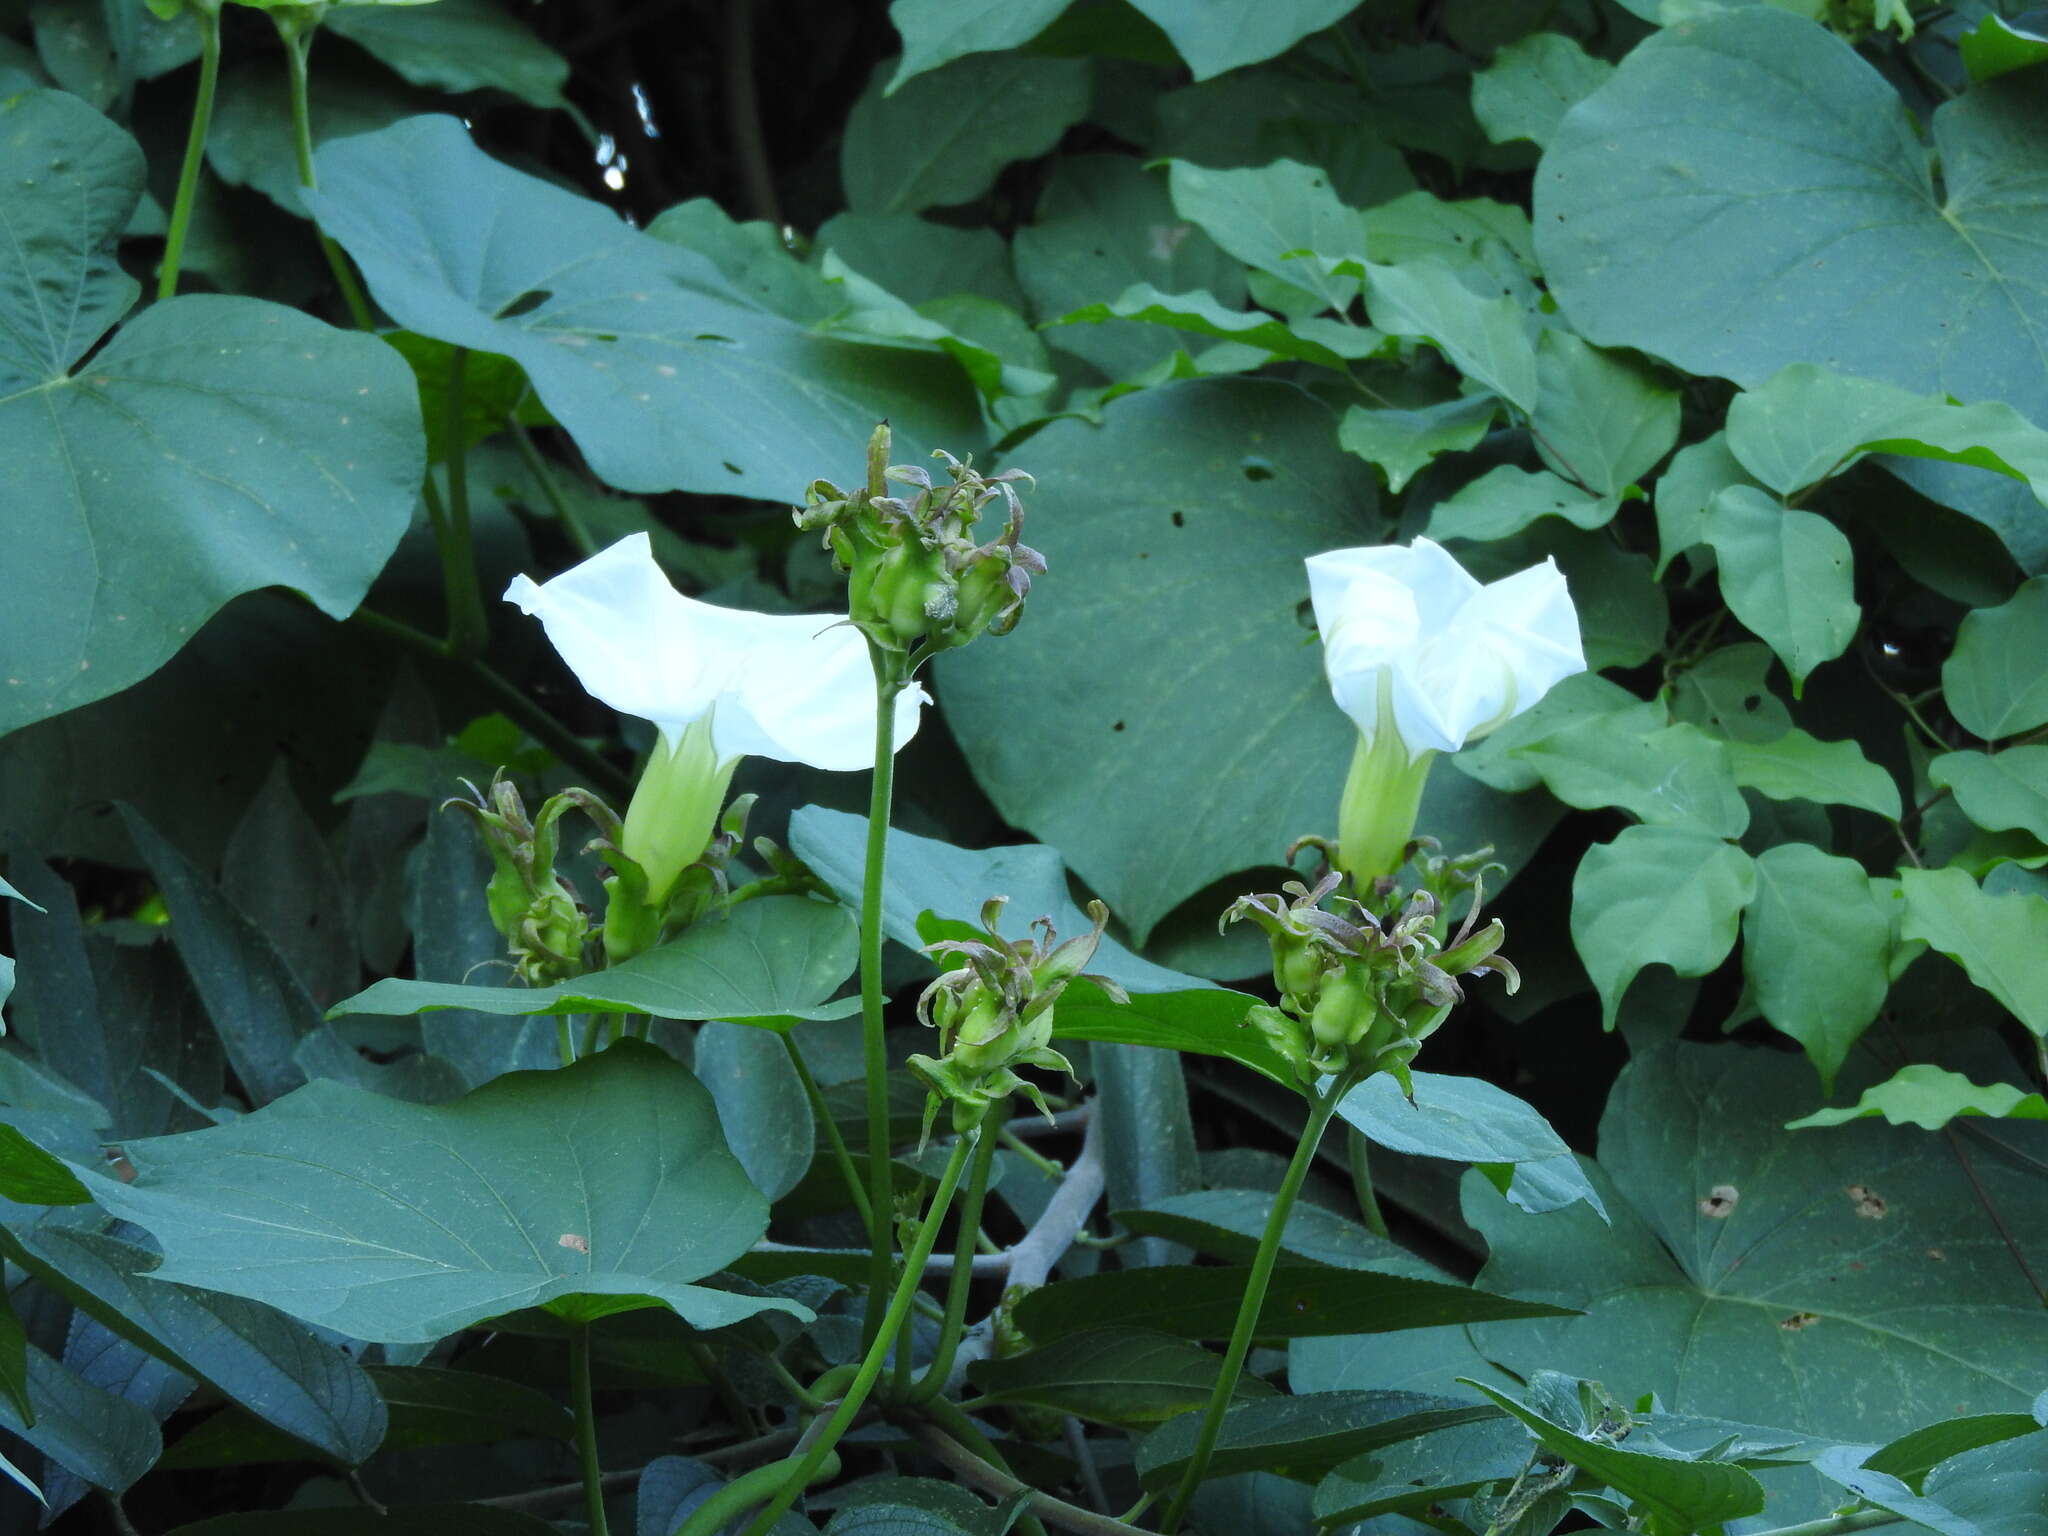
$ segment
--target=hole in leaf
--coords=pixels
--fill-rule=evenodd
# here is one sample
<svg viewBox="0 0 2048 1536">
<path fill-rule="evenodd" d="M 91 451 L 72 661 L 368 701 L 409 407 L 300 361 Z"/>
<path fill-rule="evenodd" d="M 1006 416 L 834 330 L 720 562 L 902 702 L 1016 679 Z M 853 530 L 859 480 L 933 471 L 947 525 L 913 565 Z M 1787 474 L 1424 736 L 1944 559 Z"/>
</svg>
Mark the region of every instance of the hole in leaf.
<svg viewBox="0 0 2048 1536">
<path fill-rule="evenodd" d="M 1121 720 L 1114 722 L 1112 728 L 1113 732 L 1123 732 L 1126 728 L 1126 723 Z"/>
<path fill-rule="evenodd" d="M 693 339 L 700 341 L 707 341 L 731 345 L 736 343 L 731 337 L 715 333 L 698 333 Z"/>
<path fill-rule="evenodd" d="M 1174 527 L 1185 527 L 1185 517 L 1183 511 L 1176 510 L 1171 513 L 1171 520 Z"/>
<path fill-rule="evenodd" d="M 730 473 L 736 476 L 743 476 L 744 472 L 740 467 L 729 461 L 722 461 L 723 467 Z"/>
<path fill-rule="evenodd" d="M 536 310 L 553 298 L 551 290 L 537 289 L 524 292 L 499 309 L 495 318 L 502 319 L 518 318 Z"/>
<path fill-rule="evenodd" d="M 1242 461 L 1243 476 L 1249 481 L 1260 482 L 1274 478 L 1275 471 L 1270 461 L 1258 456 L 1249 456 Z"/>
</svg>

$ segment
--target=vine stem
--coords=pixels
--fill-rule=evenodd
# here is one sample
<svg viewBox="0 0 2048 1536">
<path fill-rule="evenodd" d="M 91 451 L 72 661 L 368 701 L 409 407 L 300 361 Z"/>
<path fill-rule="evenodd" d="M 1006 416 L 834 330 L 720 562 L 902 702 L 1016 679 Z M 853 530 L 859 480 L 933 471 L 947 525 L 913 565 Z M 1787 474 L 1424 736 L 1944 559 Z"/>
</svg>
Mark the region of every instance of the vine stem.
<svg viewBox="0 0 2048 1536">
<path fill-rule="evenodd" d="M 1225 1411 L 1235 1393 L 1261 1310 L 1289 1215 L 1337 1106 L 1359 1079 L 1355 1071 L 1347 1071 L 1330 1080 L 1326 1091 L 1311 1098 L 1310 1112 L 1268 1218 L 1251 1269 L 1223 1363 L 1204 1414 L 1196 1446 L 1159 1528 L 1167 1536 L 1177 1531 L 1213 1455 Z"/>
<path fill-rule="evenodd" d="M 775 1496 L 746 1529 L 745 1536 L 764 1536 L 793 1504 L 860 1411 L 881 1374 L 916 1297 L 926 1263 L 936 1243 L 944 1219 L 972 1153 L 978 1148 L 981 1138 L 973 1134 L 956 1140 L 877 1335 L 867 1350 L 856 1375 L 824 1427 L 801 1457 L 792 1458 L 785 1480 Z"/>
<path fill-rule="evenodd" d="M 186 238 L 191 218 L 214 106 L 221 51 L 221 25 L 219 0 L 203 0 L 192 7 L 198 16 L 201 38 L 200 73 L 178 185 L 170 217 L 158 279 L 157 298 L 161 301 L 175 296 Z"/>
<path fill-rule="evenodd" d="M 443 442 L 448 493 L 443 517 L 437 522 L 448 625 L 446 649 L 452 659 L 470 663 L 485 653 L 490 635 L 481 597 L 472 542 L 463 424 L 469 349 L 458 346 L 451 349 L 446 391 Z"/>
<path fill-rule="evenodd" d="M 572 545 L 583 559 L 589 558 L 598 552 L 598 546 L 581 514 L 574 509 L 562 492 L 551 470 L 514 410 L 504 419 L 516 449 Z"/>
<path fill-rule="evenodd" d="M 898 1351 L 899 1385 L 908 1389 L 898 1395 L 913 1405 L 928 1402 L 944 1390 L 961 1342 L 973 1275 L 976 1241 L 1002 1118 L 1007 1117 L 1007 1102 L 999 1101 L 990 1107 L 987 1118 L 977 1132 L 978 1142 L 958 1223 L 955 1252 L 941 1323 L 940 1338 L 930 1365 L 914 1387 L 909 1387 L 910 1350 Z"/>
<path fill-rule="evenodd" d="M 1845 1536 L 1849 1533 L 1886 1525 L 1903 1523 L 1905 1518 L 1887 1509 L 1872 1508 L 1760 1532 L 1757 1536 Z"/>
<path fill-rule="evenodd" d="M 592 1536 L 609 1536 L 601 1471 L 599 1465 L 592 1395 L 590 1326 L 582 1323 L 572 1332 L 569 1351 L 571 1392 L 588 1522 Z"/>
<path fill-rule="evenodd" d="M 864 1071 L 866 1092 L 870 1259 L 870 1288 L 863 1329 L 864 1343 L 873 1346 L 879 1328 L 874 1301 L 888 1292 L 893 1246 L 891 1226 L 892 1182 L 889 1161 L 890 1138 L 882 967 L 884 873 L 893 791 L 894 747 L 894 706 L 906 683 L 893 657 L 870 640 L 868 648 L 875 682 L 876 730 L 859 932 Z"/>
<path fill-rule="evenodd" d="M 1363 1134 L 1354 1127 L 1347 1127 L 1347 1150 L 1349 1166 L 1355 1197 L 1366 1226 L 1376 1235 L 1384 1239 L 1390 1235 L 1374 1189 L 1370 1168 L 1369 1144 Z"/>
<path fill-rule="evenodd" d="M 864 1226 L 872 1230 L 871 1206 L 845 1141 L 791 1031 L 784 1031 L 780 1035 L 790 1062 L 811 1106 L 814 1118 L 824 1135 L 852 1202 Z"/>
<path fill-rule="evenodd" d="M 286 6 L 269 11 L 286 48 L 295 152 L 300 185 L 305 190 L 317 190 L 310 116 L 308 59 L 312 42 L 318 30 L 320 6 Z M 368 333 L 375 330 L 374 318 L 347 257 L 306 210 L 355 326 Z"/>
</svg>

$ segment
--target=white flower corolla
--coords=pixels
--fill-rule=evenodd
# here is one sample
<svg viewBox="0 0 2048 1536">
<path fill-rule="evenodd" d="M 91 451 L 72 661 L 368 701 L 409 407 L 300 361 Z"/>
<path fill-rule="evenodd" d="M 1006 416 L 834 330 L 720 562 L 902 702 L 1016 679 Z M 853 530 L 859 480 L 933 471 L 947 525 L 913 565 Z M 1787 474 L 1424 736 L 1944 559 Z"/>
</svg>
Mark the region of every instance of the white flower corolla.
<svg viewBox="0 0 2048 1536">
<path fill-rule="evenodd" d="M 838 615 L 769 615 L 708 604 L 677 593 L 655 561 L 647 533 L 631 535 L 544 584 L 518 575 L 503 595 L 542 622 L 549 640 L 589 693 L 620 712 L 650 721 L 661 735 L 626 815 L 622 851 L 647 873 L 650 899 L 657 901 L 707 845 L 738 759 L 753 754 L 840 772 L 872 767 L 876 732 L 876 695 L 865 639 Z M 912 685 L 897 700 L 892 721 L 894 750 L 914 736 L 926 693 Z"/>
<path fill-rule="evenodd" d="M 1481 584 L 1435 542 L 1419 537 L 1406 547 L 1392 545 L 1331 551 L 1305 561 L 1332 696 L 1361 732 L 1340 810 L 1339 863 L 1361 882 L 1398 869 L 1434 753 L 1462 748 L 1535 704 L 1558 681 L 1585 669 L 1578 619 L 1562 574 L 1552 560 L 1489 584 Z"/>
</svg>

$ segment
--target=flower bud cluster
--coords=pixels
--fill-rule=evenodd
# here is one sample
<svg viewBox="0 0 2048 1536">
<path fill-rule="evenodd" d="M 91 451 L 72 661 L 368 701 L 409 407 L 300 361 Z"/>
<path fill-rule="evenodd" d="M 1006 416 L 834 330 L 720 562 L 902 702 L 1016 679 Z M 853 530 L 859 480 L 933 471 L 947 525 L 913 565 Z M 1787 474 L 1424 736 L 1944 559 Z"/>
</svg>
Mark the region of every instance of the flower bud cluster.
<svg viewBox="0 0 2048 1536">
<path fill-rule="evenodd" d="M 602 798 L 586 789 L 570 787 L 551 795 L 530 819 L 517 786 L 501 770 L 485 793 L 469 786 L 474 799 L 454 798 L 443 805 L 467 811 L 477 822 L 494 865 L 486 900 L 495 927 L 505 939 L 517 979 L 527 986 L 543 986 L 591 971 L 598 963 L 593 943 L 601 940 L 603 963 L 618 964 L 723 906 L 729 893 L 726 871 L 743 839 L 754 796 L 740 796 L 723 812 L 717 833 L 699 857 L 681 871 L 658 897 L 651 897 L 642 866 L 621 850 L 626 839 L 623 820 Z M 600 833 L 582 851 L 596 855 L 608 870 L 602 882 L 606 897 L 602 922 L 595 922 L 570 882 L 558 873 L 562 817 L 572 810 L 582 812 Z M 781 874 L 787 858 L 763 838 L 757 846 Z"/>
<path fill-rule="evenodd" d="M 1006 633 L 1017 624 L 1033 576 L 1047 569 L 1043 556 L 1020 541 L 1023 512 L 1014 484 L 1031 478 L 1018 469 L 987 477 L 942 450 L 948 481 L 938 486 L 922 466 L 889 466 L 890 429 L 883 422 L 870 438 L 866 486 L 850 493 L 823 479 L 812 484 L 794 518 L 801 529 L 822 531 L 837 568 L 848 575 L 851 623 L 888 652 L 925 654 L 963 645 L 985 632 Z M 1007 514 L 1002 530 L 987 540 L 977 539 L 976 526 L 989 503 L 1000 499 Z M 888 494 L 891 482 L 916 488 L 910 498 Z"/>
<path fill-rule="evenodd" d="M 460 808 L 476 819 L 494 866 L 485 894 L 494 926 L 505 939 L 519 981 L 529 986 L 544 986 L 588 970 L 584 953 L 591 926 L 589 916 L 569 885 L 556 874 L 561 817 L 577 804 L 568 792 L 552 795 L 530 819 L 516 785 L 500 770 L 486 793 L 468 785 L 474 800 L 453 798 L 442 806 Z"/>
<path fill-rule="evenodd" d="M 1402 898 L 1387 879 L 1362 900 L 1350 893 L 1347 877 L 1332 869 L 1313 886 L 1290 880 L 1281 893 L 1246 895 L 1231 906 L 1222 923 L 1250 919 L 1268 931 L 1279 1005 L 1256 1004 L 1244 1020 L 1289 1064 L 1302 1087 L 1311 1088 L 1325 1075 L 1350 1073 L 1359 1079 L 1386 1070 L 1410 1091 L 1409 1063 L 1463 995 L 1459 976 L 1499 972 L 1514 992 L 1520 977 L 1499 951 L 1505 932 L 1499 920 L 1477 926 L 1478 901 L 1448 944 L 1439 933 L 1443 899 L 1425 885 Z M 1455 879 L 1454 861 L 1441 861 L 1440 879 Z"/>
<path fill-rule="evenodd" d="M 1039 1089 L 1016 1074 L 1020 1065 L 1072 1072 L 1069 1062 L 1050 1046 L 1057 998 L 1076 977 L 1084 976 L 1120 1004 L 1129 998 L 1115 981 L 1083 972 L 1106 928 L 1109 913 L 1099 901 L 1089 903 L 1092 931 L 1056 945 L 1051 919 L 1041 917 L 1031 925 L 1036 936 L 1013 941 L 1002 938 L 997 929 L 1006 897 L 995 897 L 984 904 L 981 917 L 987 940 L 946 940 L 927 946 L 928 953 L 958 957 L 963 963 L 933 980 L 917 1000 L 918 1018 L 939 1031 L 939 1056 L 913 1055 L 908 1064 L 938 1097 L 952 1102 L 955 1132 L 964 1134 L 979 1125 L 993 1103 L 1021 1090 L 1043 1113 L 1047 1109 Z"/>
</svg>

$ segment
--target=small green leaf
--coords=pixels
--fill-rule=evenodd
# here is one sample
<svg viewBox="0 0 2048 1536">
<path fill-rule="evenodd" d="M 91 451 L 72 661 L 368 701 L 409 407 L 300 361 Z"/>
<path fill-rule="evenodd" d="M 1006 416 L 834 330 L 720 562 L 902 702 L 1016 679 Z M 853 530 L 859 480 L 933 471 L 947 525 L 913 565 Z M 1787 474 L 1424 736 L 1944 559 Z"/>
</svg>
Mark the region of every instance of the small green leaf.
<svg viewBox="0 0 2048 1536">
<path fill-rule="evenodd" d="M 1114 302 L 1090 304 L 1058 318 L 1053 325 L 1097 324 L 1120 319 L 1170 327 L 1222 340 L 1261 347 L 1275 355 L 1343 371 L 1348 360 L 1369 356 L 1383 344 L 1383 338 L 1368 328 L 1339 323 L 1304 321 L 1293 327 L 1267 313 L 1232 310 L 1204 291 L 1182 294 L 1162 294 L 1148 284 L 1137 284 L 1124 291 Z"/>
<path fill-rule="evenodd" d="M 1216 170 L 1181 160 L 1171 161 L 1169 184 L 1175 211 L 1204 230 L 1217 246 L 1251 267 L 1313 294 L 1326 309 L 1343 312 L 1359 294 L 1357 279 L 1327 274 L 1312 253 L 1349 256 L 1360 248 L 1363 237 L 1359 213 L 1339 200 L 1322 168 L 1283 159 L 1261 168 Z"/>
<path fill-rule="evenodd" d="M 1854 635 L 1862 613 L 1855 599 L 1851 545 L 1835 524 L 1817 514 L 1784 506 L 1764 493 L 1739 484 L 1719 492 L 1711 501 L 1702 534 L 1719 558 L 1721 593 L 1739 620 L 1772 647 L 1793 677 L 1795 696 L 1812 668 L 1843 653 Z"/>
<path fill-rule="evenodd" d="M 909 80 L 967 54 L 1008 50 L 1029 42 L 1060 16 L 1072 0 L 891 0 L 890 19 L 904 43 L 904 52 L 888 88 L 893 93 Z"/>
<path fill-rule="evenodd" d="M 1329 1524 L 1368 1519 L 1378 1514 L 1420 1510 L 1469 1495 L 1493 1482 L 1513 1479 L 1530 1465 L 1530 1440 L 1520 1424 L 1504 1416 L 1441 1428 L 1406 1442 L 1369 1451 L 1336 1467 L 1317 1485 L 1313 1507 L 1319 1522 Z"/>
<path fill-rule="evenodd" d="M 1903 810 L 1896 781 L 1888 771 L 1868 760 L 1855 740 L 1823 741 L 1796 727 L 1765 740 L 1732 739 L 1729 743 L 1729 760 L 1737 783 L 1777 800 L 1807 800 L 1824 804 L 1840 804 L 1867 810 L 1896 822 Z"/>
<path fill-rule="evenodd" d="M 24 1205 L 67 1205 L 89 1201 L 91 1196 L 66 1163 L 29 1139 L 16 1126 L 0 1122 L 0 1197 Z"/>
<path fill-rule="evenodd" d="M 1149 1201 L 1144 1209 L 1114 1209 L 1114 1219 L 1133 1232 L 1167 1238 L 1199 1253 L 1244 1266 L 1252 1263 L 1273 1205 L 1270 1190 L 1209 1188 L 1190 1190 Z M 1278 1250 L 1284 1258 L 1351 1269 L 1371 1269 L 1423 1279 L 1445 1279 L 1445 1273 L 1354 1222 L 1300 1200 L 1290 1211 Z"/>
<path fill-rule="evenodd" d="M 1370 319 L 1387 334 L 1428 340 L 1463 374 L 1528 413 L 1536 408 L 1541 388 L 1537 358 L 1521 304 L 1511 296 L 1483 298 L 1468 286 L 1458 270 L 1443 261 L 1421 260 L 1395 265 L 1364 264 Z"/>
<path fill-rule="evenodd" d="M 2048 575 L 2025 582 L 2009 601 L 1997 607 L 1974 610 L 1962 620 L 1954 647 L 1941 672 L 1946 702 L 1959 723 L 1986 742 L 2048 725 L 2048 671 L 2041 668 L 2040 657 L 2048 652 Z"/>
<path fill-rule="evenodd" d="M 2048 842 L 2048 746 L 2021 745 L 1991 755 L 1975 751 L 1950 753 L 1934 758 L 1927 766 L 1928 780 L 1936 786 L 1949 788 L 1963 812 L 1978 826 L 1992 832 L 2018 828 Z"/>
<path fill-rule="evenodd" d="M 772 1204 L 796 1186 L 811 1168 L 817 1137 L 811 1105 L 783 1043 L 767 1031 L 722 1021 L 705 1022 L 697 1033 L 693 1063 L 699 1079 L 712 1094 L 726 1140 L 752 1183 Z"/>
<path fill-rule="evenodd" d="M 765 1231 L 768 1209 L 722 1141 L 709 1093 L 664 1052 L 629 1038 L 564 1070 L 510 1073 L 445 1106 L 414 1106 L 322 1080 L 222 1127 L 126 1144 L 138 1174 L 133 1184 L 91 1174 L 100 1204 L 153 1233 L 166 1255 L 154 1278 L 242 1295 L 359 1338 L 428 1343 L 487 1318 L 537 1306 L 575 1323 L 646 1306 L 666 1306 L 697 1328 L 718 1328 L 768 1309 L 808 1315 L 794 1303 L 715 1290 L 691 1283 L 729 1264 Z M 291 1223 L 277 1219 L 287 1207 L 306 1214 Z"/>
<path fill-rule="evenodd" d="M 1958 41 L 1965 68 L 1973 82 L 1982 81 L 2048 61 L 2048 38 L 2036 32 L 2018 27 L 1995 13 L 1983 15 L 1975 27 L 1963 33 Z"/>
<path fill-rule="evenodd" d="M 2048 434 L 2006 404 L 1959 405 L 1944 396 L 1921 396 L 1887 383 L 1844 375 L 1813 364 L 1792 364 L 1734 400 L 1728 409 L 1728 448 L 1764 485 L 1786 497 L 1840 472 L 1864 452 L 1879 452 L 1963 464 L 1990 470 L 2027 483 L 2038 496 L 2048 497 Z"/>
<path fill-rule="evenodd" d="M 497 89 L 542 109 L 564 106 L 562 91 L 571 71 L 568 60 L 542 42 L 525 23 L 491 0 L 435 0 L 419 9 L 389 4 L 334 4 L 323 20 L 324 29 L 348 38 L 414 85 L 454 92 Z"/>
<path fill-rule="evenodd" d="M 1547 1451 L 1594 1475 L 1614 1490 L 1683 1530 L 1694 1530 L 1761 1512 L 1765 1503 L 1764 1489 L 1749 1472 L 1726 1463 L 1688 1460 L 1628 1450 L 1609 1441 L 1575 1431 L 1484 1383 L 1461 1377 L 1461 1384 L 1474 1389 L 1521 1422 Z"/>
<path fill-rule="evenodd" d="M 973 1385 L 994 1399 L 1033 1405 L 1111 1425 L 1152 1425 L 1204 1406 L 1214 1389 L 1221 1358 L 1191 1341 L 1147 1329 L 1118 1326 L 1084 1330 L 1018 1355 L 976 1362 L 968 1368 Z M 1271 1395 L 1266 1383 L 1248 1375 L 1242 1378 L 1234 1395 L 1243 1398 Z"/>
<path fill-rule="evenodd" d="M 1756 893 L 1757 874 L 1748 854 L 1697 826 L 1646 826 L 1629 827 L 1611 842 L 1591 848 L 1580 863 L 1573 885 L 1571 928 L 1577 950 L 1602 999 L 1603 1023 L 1611 1030 L 1628 985 L 1645 965 L 1662 962 L 1681 976 L 1703 976 L 1725 960 L 1736 940 L 1739 914 Z"/>
<path fill-rule="evenodd" d="M 1520 38 L 1496 51 L 1491 65 L 1472 76 L 1472 111 L 1489 139 L 1497 144 L 1522 139 L 1547 144 L 1567 111 L 1609 79 L 1615 69 L 1611 63 L 1589 56 L 1575 39 L 1549 32 L 1539 32 Z"/>
<path fill-rule="evenodd" d="M 852 972 L 858 955 L 855 921 L 844 908 L 798 896 L 774 896 L 743 903 L 723 921 L 696 925 L 674 939 L 615 967 L 538 989 L 387 979 L 333 1006 L 329 1013 L 404 1015 L 449 1008 L 509 1016 L 643 1013 L 665 1019 L 729 1021 L 785 1029 L 796 1020 L 838 1018 L 858 1010 L 857 998 L 826 1002 Z"/>
<path fill-rule="evenodd" d="M 1755 859 L 1755 895 L 1743 915 L 1744 977 L 1760 1011 L 1773 1026 L 1800 1043 L 1820 1076 L 1823 1093 L 1832 1093 L 1835 1076 L 1856 1042 L 1882 1009 L 1890 988 L 1886 965 L 1891 946 L 1891 917 L 1875 901 L 1868 876 L 1860 864 L 1799 842 L 1770 846 Z"/>
<path fill-rule="evenodd" d="M 1630 713 L 1619 712 L 1572 722 L 1510 748 L 1508 756 L 1535 769 L 1551 792 L 1567 804 L 1587 810 L 1617 805 L 1653 825 L 1698 827 L 1725 838 L 1739 837 L 1749 824 L 1749 810 L 1737 787 L 1727 745 L 1688 723 L 1644 730 L 1631 722 Z"/>
<path fill-rule="evenodd" d="M 1386 474 L 1389 491 L 1398 493 L 1440 454 L 1473 448 L 1484 438 L 1499 412 L 1499 402 L 1490 394 L 1481 393 L 1414 409 L 1349 406 L 1339 426 L 1338 441 L 1344 449 L 1379 466 Z"/>
<path fill-rule="evenodd" d="M 1864 1459 L 1863 1467 L 1914 1483 L 1939 1464 L 1965 1452 L 2040 1432 L 2045 1426 L 2025 1413 L 1972 1415 L 1936 1422 L 1890 1441 Z"/>
<path fill-rule="evenodd" d="M 1283 1469 L 1296 1478 L 1312 1478 L 1362 1453 L 1461 1425 L 1500 1419 L 1495 1408 L 1425 1394 L 1401 1391 L 1343 1391 L 1299 1394 L 1238 1405 L 1225 1414 L 1208 1472 L 1217 1477 L 1265 1469 Z M 1195 1447 L 1199 1426 L 1197 1416 L 1189 1415 L 1160 1427 L 1139 1443 L 1134 1461 L 1141 1483 L 1150 1489 L 1168 1488 L 1183 1471 Z"/>
<path fill-rule="evenodd" d="M 1269 1340 L 1432 1327 L 1452 1323 L 1570 1315 L 1546 1304 L 1493 1295 L 1452 1284 L 1377 1271 L 1285 1264 L 1276 1268 L 1253 1334 Z M 1098 1325 L 1106 1318 L 1192 1340 L 1223 1340 L 1231 1334 L 1249 1270 L 1242 1267 L 1158 1266 L 1107 1272 L 1051 1284 L 1027 1295 L 1014 1310 L 1015 1322 L 1030 1338 L 1042 1343 Z"/>
<path fill-rule="evenodd" d="M 1346 0 L 1214 0 L 1194 7 L 1177 0 L 1132 0 L 1132 5 L 1164 31 L 1199 82 L 1230 70 L 1277 56 L 1310 34 L 1335 23 L 1351 9 Z"/>
<path fill-rule="evenodd" d="M 847 117 L 839 163 L 849 206 L 857 213 L 898 213 L 968 202 L 987 190 L 1005 164 L 1045 153 L 1087 112 L 1092 72 L 1088 60 L 1007 53 L 961 57 L 935 70 L 884 88 L 894 71 L 892 60 L 882 63 Z"/>
<path fill-rule="evenodd" d="M 1984 892 L 1965 870 L 1953 868 L 1901 870 L 1900 891 L 1906 906 L 1900 934 L 1907 940 L 1922 940 L 1963 966 L 1974 983 L 1991 994 L 2037 1037 L 2048 1038 L 2048 900 L 2026 893 L 1992 895 Z"/>
<path fill-rule="evenodd" d="M 1513 465 L 1499 465 L 1465 485 L 1431 509 L 1428 536 L 1439 540 L 1464 539 L 1486 542 L 1508 537 L 1546 517 L 1557 516 L 1584 530 L 1600 527 L 1610 522 L 1621 505 L 1617 497 L 1595 495 L 1547 470 L 1530 471 Z"/>
<path fill-rule="evenodd" d="M 2001 1082 L 1981 1086 L 1965 1076 L 1931 1064 L 1915 1063 L 1899 1069 L 1892 1077 L 1865 1090 L 1854 1106 L 1825 1108 L 1787 1123 L 1788 1129 L 1841 1125 L 1847 1121 L 1881 1115 L 1891 1125 L 1912 1125 L 1935 1131 L 1961 1115 L 2011 1119 L 2048 1119 L 2048 1099 Z"/>
<path fill-rule="evenodd" d="M 45 1457 L 97 1488 L 114 1493 L 123 1492 L 156 1464 L 162 1449 L 157 1421 L 145 1408 L 91 1384 L 30 1343 L 27 1347 L 28 1396 L 37 1409 L 33 1424 L 22 1421 L 8 1397 L 0 1394 L 0 1428 L 20 1437 Z M 14 1480 L 30 1485 L 17 1475 Z"/>
<path fill-rule="evenodd" d="M 1658 372 L 1638 359 L 1594 347 L 1567 331 L 1553 328 L 1543 332 L 1537 354 L 1539 394 L 1530 425 L 1536 445 L 1546 463 L 1593 495 L 1617 498 L 1657 465 L 1677 442 L 1680 420 L 1679 393 Z"/>
<path fill-rule="evenodd" d="M 1411 1070 L 1412 1095 L 1404 1093 L 1388 1074 L 1376 1074 L 1346 1095 L 1337 1112 L 1371 1141 L 1403 1154 L 1468 1162 L 1486 1169 L 1514 1206 L 1537 1213 L 1584 1200 L 1605 1218 L 1605 1208 L 1568 1145 L 1533 1107 L 1483 1079 Z"/>
</svg>

